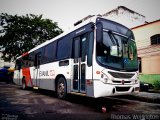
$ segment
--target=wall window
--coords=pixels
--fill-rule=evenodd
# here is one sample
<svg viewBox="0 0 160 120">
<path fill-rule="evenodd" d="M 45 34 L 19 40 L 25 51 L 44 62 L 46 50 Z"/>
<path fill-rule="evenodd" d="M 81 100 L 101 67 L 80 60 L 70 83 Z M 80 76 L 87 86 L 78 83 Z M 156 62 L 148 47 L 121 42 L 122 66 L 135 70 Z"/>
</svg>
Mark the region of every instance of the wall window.
<svg viewBox="0 0 160 120">
<path fill-rule="evenodd" d="M 151 45 L 160 44 L 160 34 L 156 34 L 156 35 L 151 36 Z"/>
</svg>

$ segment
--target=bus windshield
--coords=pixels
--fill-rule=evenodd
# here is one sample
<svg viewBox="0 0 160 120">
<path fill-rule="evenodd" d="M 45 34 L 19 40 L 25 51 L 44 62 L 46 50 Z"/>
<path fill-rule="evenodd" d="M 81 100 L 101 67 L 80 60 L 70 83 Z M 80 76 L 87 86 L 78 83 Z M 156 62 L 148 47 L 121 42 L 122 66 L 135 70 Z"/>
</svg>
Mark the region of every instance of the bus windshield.
<svg viewBox="0 0 160 120">
<path fill-rule="evenodd" d="M 111 68 L 126 71 L 134 71 L 138 70 L 138 64 L 137 55 L 136 44 L 134 40 L 131 38 L 134 38 L 128 35 L 129 36 L 116 32 L 115 32 L 111 30 L 105 29 L 103 27 L 102 34 L 102 42 L 97 42 L 96 53 L 98 54 L 96 55 L 98 63 L 100 63 L 102 66 Z M 130 34 L 130 35 L 134 35 L 132 34 Z M 130 30 L 129 32 L 131 32 Z"/>
</svg>

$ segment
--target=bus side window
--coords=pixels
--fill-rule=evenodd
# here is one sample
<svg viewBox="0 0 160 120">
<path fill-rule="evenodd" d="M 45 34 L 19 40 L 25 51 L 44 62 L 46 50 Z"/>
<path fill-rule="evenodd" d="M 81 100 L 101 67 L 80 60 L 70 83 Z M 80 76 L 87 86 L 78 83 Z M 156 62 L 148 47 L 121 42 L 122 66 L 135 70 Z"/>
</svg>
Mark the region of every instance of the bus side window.
<svg viewBox="0 0 160 120">
<path fill-rule="evenodd" d="M 15 70 L 20 70 L 21 68 L 21 62 L 18 60 L 16 61 Z"/>
<path fill-rule="evenodd" d="M 41 52 L 40 52 L 36 54 L 35 55 L 35 60 L 34 65 L 35 67 L 39 67 L 41 59 Z"/>
<path fill-rule="evenodd" d="M 88 50 L 87 44 L 88 40 L 88 34 L 87 33 L 85 34 L 81 37 L 81 61 L 84 62 L 86 61 L 86 54 Z"/>
<path fill-rule="evenodd" d="M 55 53 L 56 49 L 56 42 L 53 42 L 48 45 L 44 47 L 43 48 L 42 56 L 41 60 L 42 64 L 44 64 L 52 62 L 55 60 L 55 55 L 56 51 Z"/>
<path fill-rule="evenodd" d="M 18 70 L 22 69 L 21 68 L 21 62 L 19 62 L 18 65 Z"/>
<path fill-rule="evenodd" d="M 68 59 L 72 56 L 70 56 L 71 47 L 72 43 L 71 45 L 71 40 L 69 36 L 67 35 L 57 41 L 57 47 L 56 60 L 63 60 Z"/>
<path fill-rule="evenodd" d="M 94 33 L 92 32 L 89 33 L 88 47 L 88 51 L 87 60 L 87 64 L 89 67 L 92 66 L 92 56 L 93 52 L 94 40 Z"/>
<path fill-rule="evenodd" d="M 80 57 L 80 37 L 78 37 L 74 39 L 73 42 L 73 49 L 72 54 L 73 52 L 73 58 L 78 58 Z M 77 62 L 79 61 L 74 61 Z M 76 60 L 77 59 L 75 59 L 75 60 Z"/>
</svg>

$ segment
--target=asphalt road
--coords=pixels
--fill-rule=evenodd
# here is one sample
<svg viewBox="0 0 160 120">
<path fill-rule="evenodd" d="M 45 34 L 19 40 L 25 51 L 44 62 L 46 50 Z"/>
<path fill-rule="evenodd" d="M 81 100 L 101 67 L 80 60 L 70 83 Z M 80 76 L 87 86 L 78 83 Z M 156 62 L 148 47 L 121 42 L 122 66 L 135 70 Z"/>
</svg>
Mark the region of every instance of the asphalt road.
<svg viewBox="0 0 160 120">
<path fill-rule="evenodd" d="M 2 82 L 0 84 L 0 118 L 3 120 L 30 120 L 34 119 L 39 120 L 49 120 L 47 119 L 54 120 L 103 120 L 110 119 L 117 120 L 121 119 L 121 120 L 125 119 L 128 120 L 132 119 L 136 120 L 143 119 L 143 120 L 148 119 L 153 120 L 160 119 L 160 104 L 143 102 L 132 100 L 122 99 L 118 98 L 118 99 L 110 97 L 108 98 L 97 98 L 99 99 L 92 98 L 73 95 L 69 95 L 66 100 L 63 100 L 57 99 L 55 94 L 53 91 L 41 90 L 36 91 L 31 89 L 23 90 L 22 90 L 20 86 L 15 85 L 11 84 L 7 84 Z M 102 111 L 102 106 L 105 110 L 106 107 L 106 111 L 104 114 Z"/>
</svg>

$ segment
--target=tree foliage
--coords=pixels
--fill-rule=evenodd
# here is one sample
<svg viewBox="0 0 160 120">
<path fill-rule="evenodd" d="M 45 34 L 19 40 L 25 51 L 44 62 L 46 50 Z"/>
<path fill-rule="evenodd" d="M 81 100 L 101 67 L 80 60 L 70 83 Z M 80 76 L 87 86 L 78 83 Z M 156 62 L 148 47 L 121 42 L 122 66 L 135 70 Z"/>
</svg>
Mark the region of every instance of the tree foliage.
<svg viewBox="0 0 160 120">
<path fill-rule="evenodd" d="M 28 14 L 24 16 L 13 15 L 9 15 L 5 13 L 1 13 L 3 14 L 0 14 L 0 43 L 1 51 L 3 54 L 2 58 L 8 61 L 15 60 L 15 58 L 19 56 L 33 48 L 38 45 L 46 41 L 46 40 L 50 40 L 51 38 L 55 37 L 63 32 L 62 29 L 59 28 L 57 23 L 56 22 L 52 22 L 52 20 L 48 19 L 44 19 L 43 20 L 42 15 L 38 15 Z"/>
</svg>

